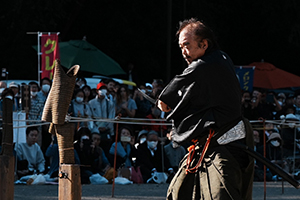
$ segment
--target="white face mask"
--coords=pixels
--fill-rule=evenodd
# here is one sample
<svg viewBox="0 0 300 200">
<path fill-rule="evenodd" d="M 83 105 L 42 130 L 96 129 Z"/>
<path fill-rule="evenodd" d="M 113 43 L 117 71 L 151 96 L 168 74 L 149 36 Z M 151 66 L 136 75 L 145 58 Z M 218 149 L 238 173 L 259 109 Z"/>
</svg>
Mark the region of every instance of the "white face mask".
<svg viewBox="0 0 300 200">
<path fill-rule="evenodd" d="M 131 137 L 129 136 L 121 136 L 120 140 L 123 142 L 130 142 L 131 141 Z"/>
<path fill-rule="evenodd" d="M 140 140 L 140 144 L 144 143 L 146 140 L 145 136 L 144 138 L 141 138 Z"/>
<path fill-rule="evenodd" d="M 283 103 L 280 101 L 278 101 L 278 102 L 281 107 Z"/>
<path fill-rule="evenodd" d="M 11 96 L 6 96 L 4 97 L 12 100 L 13 100 L 13 97 Z"/>
<path fill-rule="evenodd" d="M 280 146 L 280 142 L 276 140 L 273 140 L 269 142 L 275 147 L 279 147 Z"/>
<path fill-rule="evenodd" d="M 46 84 L 44 85 L 42 85 L 42 90 L 46 93 L 48 93 L 50 89 L 50 85 Z"/>
<path fill-rule="evenodd" d="M 150 149 L 155 149 L 157 147 L 158 141 L 147 141 L 147 144 Z"/>
<path fill-rule="evenodd" d="M 106 89 L 102 89 L 98 91 L 98 94 L 101 96 L 106 96 L 107 90 Z"/>
<path fill-rule="evenodd" d="M 83 98 L 81 97 L 76 97 L 76 101 L 79 103 L 83 102 Z"/>
<path fill-rule="evenodd" d="M 31 90 L 31 96 L 35 97 L 36 96 L 38 92 L 32 92 Z"/>
</svg>

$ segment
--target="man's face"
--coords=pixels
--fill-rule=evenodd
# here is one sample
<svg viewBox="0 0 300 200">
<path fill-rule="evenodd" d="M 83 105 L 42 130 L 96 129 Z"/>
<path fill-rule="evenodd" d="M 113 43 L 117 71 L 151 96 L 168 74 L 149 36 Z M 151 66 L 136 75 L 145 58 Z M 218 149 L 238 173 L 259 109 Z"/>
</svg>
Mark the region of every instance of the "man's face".
<svg viewBox="0 0 300 200">
<path fill-rule="evenodd" d="M 32 84 L 30 88 L 32 92 L 38 92 L 38 88 L 37 85 Z"/>
<path fill-rule="evenodd" d="M 187 28 L 183 29 L 179 35 L 179 46 L 181 50 L 183 57 L 189 65 L 191 62 L 201 57 L 205 54 L 205 50 L 204 48 L 200 48 L 198 42 L 194 39 L 196 39 L 195 35 L 189 31 L 188 30 Z"/>
<path fill-rule="evenodd" d="M 0 82 L 0 88 L 6 88 L 7 86 L 7 84 L 5 82 L 1 81 Z"/>
<path fill-rule="evenodd" d="M 150 134 L 152 135 L 148 135 L 147 140 L 148 141 L 158 141 L 158 136 L 154 134 Z"/>
<path fill-rule="evenodd" d="M 99 146 L 101 140 L 100 139 L 100 135 L 98 134 L 93 134 L 92 137 L 92 141 L 93 141 L 95 146 Z"/>
<path fill-rule="evenodd" d="M 266 125 L 265 123 L 265 128 L 268 133 L 271 134 L 272 134 L 274 129 L 274 125 L 271 123 L 267 123 Z"/>
<path fill-rule="evenodd" d="M 102 100 L 104 99 L 106 94 L 107 94 L 107 89 L 101 88 L 103 89 L 100 89 L 96 92 L 98 92 L 98 98 Z"/>
<path fill-rule="evenodd" d="M 44 79 L 42 82 L 42 85 L 48 84 L 46 85 L 51 85 L 51 84 L 48 80 Z"/>
<path fill-rule="evenodd" d="M 114 92 L 115 83 L 114 82 L 110 82 L 107 84 L 107 88 L 109 92 Z"/>
<path fill-rule="evenodd" d="M 37 142 L 38 134 L 39 133 L 35 130 L 31 131 L 30 131 L 28 135 L 26 137 L 26 141 L 29 146 L 31 146 Z"/>
<path fill-rule="evenodd" d="M 260 141 L 259 132 L 255 130 L 253 132 L 254 141 L 257 145 Z"/>
<path fill-rule="evenodd" d="M 252 94 L 253 97 L 258 97 L 260 93 L 259 91 L 255 90 L 254 90 Z"/>
<path fill-rule="evenodd" d="M 11 87 L 11 88 L 13 92 L 15 96 L 19 91 L 18 87 Z"/>
</svg>

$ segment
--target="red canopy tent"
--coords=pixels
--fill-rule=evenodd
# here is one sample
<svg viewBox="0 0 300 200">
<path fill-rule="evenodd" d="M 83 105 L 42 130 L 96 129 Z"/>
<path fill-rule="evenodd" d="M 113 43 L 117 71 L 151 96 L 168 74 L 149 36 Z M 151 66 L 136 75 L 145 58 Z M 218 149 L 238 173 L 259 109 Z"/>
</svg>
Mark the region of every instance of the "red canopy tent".
<svg viewBox="0 0 300 200">
<path fill-rule="evenodd" d="M 300 77 L 275 67 L 275 66 L 270 63 L 266 62 L 254 62 L 249 65 L 251 66 L 255 66 L 254 74 L 253 87 L 263 88 L 268 89 L 275 89 L 293 87 L 300 87 Z"/>
</svg>

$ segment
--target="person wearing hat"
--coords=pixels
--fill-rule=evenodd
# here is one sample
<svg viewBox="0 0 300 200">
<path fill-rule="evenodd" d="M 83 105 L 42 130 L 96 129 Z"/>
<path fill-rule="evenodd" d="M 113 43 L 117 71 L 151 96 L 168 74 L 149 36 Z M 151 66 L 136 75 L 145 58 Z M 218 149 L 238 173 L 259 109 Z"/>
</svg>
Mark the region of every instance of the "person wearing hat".
<svg viewBox="0 0 300 200">
<path fill-rule="evenodd" d="M 143 129 L 143 130 L 140 131 L 137 137 L 137 141 L 139 141 L 134 145 L 136 149 L 137 149 L 140 144 L 144 143 L 147 139 L 147 134 L 150 132 L 148 131 Z"/>
<path fill-rule="evenodd" d="M 145 142 L 139 145 L 137 151 L 137 159 L 136 161 L 138 166 L 140 166 L 140 167 L 144 182 L 145 183 L 151 178 L 151 174 L 156 171 L 157 172 L 163 172 L 169 170 L 170 166 L 169 162 L 166 156 L 165 157 L 164 149 L 162 149 L 162 147 L 158 142 L 158 134 L 157 132 L 152 130 L 147 134 L 147 138 Z M 162 158 L 164 153 L 164 169 L 162 168 L 163 164 Z"/>
<path fill-rule="evenodd" d="M 271 162 L 280 166 L 287 172 L 289 172 L 289 168 L 286 161 L 283 158 L 282 153 L 282 149 L 281 149 L 283 141 L 279 133 L 277 132 L 273 132 L 269 137 L 269 138 L 266 143 L 266 158 L 270 160 Z M 257 152 L 261 154 L 262 155 L 264 155 L 264 147 L 262 146 L 257 149 Z M 258 165 L 260 169 L 263 169 L 263 165 L 261 162 L 257 162 L 257 166 Z M 272 175 L 273 175 L 272 180 L 277 180 L 277 176 L 275 176 L 274 172 L 271 171 Z"/>
<path fill-rule="evenodd" d="M 97 96 L 93 99 L 89 101 L 89 106 L 93 115 L 91 116 L 97 119 L 114 119 L 115 115 L 115 104 L 113 100 L 107 98 L 107 87 L 103 82 L 99 82 L 97 86 Z M 99 131 L 101 136 L 102 144 L 102 148 L 107 155 L 112 142 L 112 137 L 114 134 L 114 128 L 113 123 L 106 122 L 100 121 L 95 121 L 90 128 L 94 128 L 94 127 L 98 128 Z"/>
<path fill-rule="evenodd" d="M 299 124 L 299 120 L 295 115 L 290 113 L 285 116 L 284 125 L 282 125 L 281 133 L 283 142 L 282 148 L 283 146 L 283 153 L 285 157 L 290 156 L 292 156 L 294 152 L 295 138 L 296 135 L 296 139 L 300 139 L 300 132 L 298 127 L 296 127 L 296 124 Z"/>
<path fill-rule="evenodd" d="M 279 93 L 277 96 L 278 103 L 282 106 L 286 105 L 285 104 L 286 96 L 284 93 Z"/>
<path fill-rule="evenodd" d="M 9 84 L 9 88 L 12 89 L 13 93 L 14 91 L 14 110 L 12 111 L 17 111 L 21 109 L 20 101 L 19 103 L 20 97 L 18 96 L 19 90 L 19 86 L 16 82 L 12 82 Z"/>
</svg>

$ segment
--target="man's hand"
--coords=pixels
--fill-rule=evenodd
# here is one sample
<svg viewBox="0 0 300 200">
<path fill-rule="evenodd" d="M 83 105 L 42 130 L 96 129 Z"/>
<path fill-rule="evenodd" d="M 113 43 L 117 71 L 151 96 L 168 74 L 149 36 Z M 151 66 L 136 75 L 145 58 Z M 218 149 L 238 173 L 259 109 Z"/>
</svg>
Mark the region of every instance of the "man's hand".
<svg viewBox="0 0 300 200">
<path fill-rule="evenodd" d="M 158 99 L 157 105 L 159 109 L 165 112 L 167 112 L 171 111 L 171 109 L 168 105 L 163 102 L 159 100 Z"/>
</svg>

